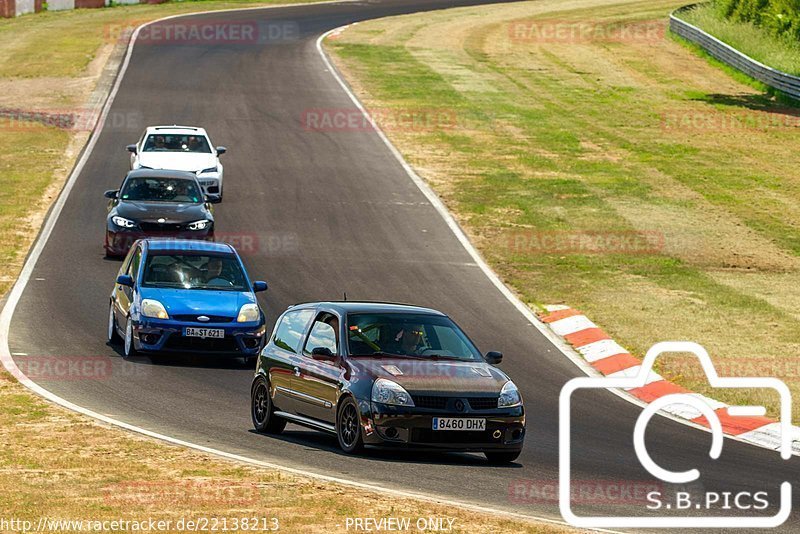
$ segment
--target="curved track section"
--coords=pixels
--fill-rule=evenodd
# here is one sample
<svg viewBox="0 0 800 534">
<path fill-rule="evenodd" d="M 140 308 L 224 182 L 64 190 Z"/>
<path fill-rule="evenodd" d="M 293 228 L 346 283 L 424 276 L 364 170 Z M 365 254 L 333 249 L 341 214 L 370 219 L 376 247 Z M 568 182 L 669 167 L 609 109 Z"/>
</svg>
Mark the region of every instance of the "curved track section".
<svg viewBox="0 0 800 534">
<path fill-rule="evenodd" d="M 107 122 L 70 194 L 13 315 L 9 347 L 23 370 L 29 360 L 43 357 L 76 360 L 95 358 L 108 364 L 102 374 L 64 381 L 32 377 L 40 386 L 76 404 L 148 430 L 247 457 L 323 474 L 533 515 L 559 518 L 557 502 L 525 493 L 514 495 L 514 488 L 554 486 L 558 478 L 558 396 L 563 383 L 581 373 L 494 286 L 381 139 L 371 130 L 316 132 L 304 129 L 302 118 L 308 110 L 354 110 L 354 106 L 315 48 L 316 39 L 327 30 L 360 20 L 488 2 L 424 0 L 385 0 L 205 14 L 154 23 L 154 31 L 177 20 L 287 29 L 283 39 L 272 42 L 180 43 L 154 40 L 137 44 L 109 114 L 110 118 L 138 117 L 142 120 Z M 218 233 L 237 242 L 253 277 L 270 281 L 270 291 L 261 299 L 271 321 L 289 304 L 305 300 L 349 298 L 413 302 L 444 310 L 466 329 L 483 350 L 499 349 L 507 355 L 503 367 L 521 388 L 527 404 L 529 435 L 518 464 L 508 467 L 488 467 L 481 456 L 371 453 L 357 458 L 340 454 L 334 439 L 293 426 L 280 438 L 253 434 L 247 406 L 252 370 L 211 359 L 148 359 L 126 362 L 104 341 L 107 299 L 119 263 L 103 259 L 101 243 L 105 213 L 102 192 L 118 186 L 127 169 L 125 145 L 134 142 L 146 124 L 195 124 L 207 127 L 215 143 L 227 146 L 225 202 L 217 207 Z M 783 462 L 776 453 L 728 441 L 722 459 L 712 464 L 706 455 L 711 436 L 659 417 L 647 432 L 652 457 L 671 469 L 701 468 L 705 489 L 775 488 L 793 472 L 796 478 L 798 461 Z M 632 483 L 648 479 L 645 471 L 637 466 L 630 437 L 639 408 L 605 391 L 586 395 L 573 417 L 573 475 L 580 481 Z M 641 503 L 618 503 L 613 512 L 640 511 Z"/>
</svg>

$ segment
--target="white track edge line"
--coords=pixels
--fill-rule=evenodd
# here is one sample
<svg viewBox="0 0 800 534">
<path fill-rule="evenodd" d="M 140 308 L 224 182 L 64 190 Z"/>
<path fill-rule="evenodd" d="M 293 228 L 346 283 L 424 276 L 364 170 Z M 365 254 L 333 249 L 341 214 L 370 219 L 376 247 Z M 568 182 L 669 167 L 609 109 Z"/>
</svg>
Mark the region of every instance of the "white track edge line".
<svg viewBox="0 0 800 534">
<path fill-rule="evenodd" d="M 581 370 L 589 376 L 600 378 L 603 376 L 559 336 L 537 318 L 530 308 L 504 284 L 497 274 L 491 269 L 477 250 L 439 197 L 405 160 L 399 151 L 388 138 L 344 80 L 329 58 L 322 45 L 323 40 L 334 32 L 340 33 L 350 24 L 330 30 L 319 37 L 316 44 L 318 51 L 329 70 L 356 106 L 364 115 L 384 143 L 390 150 L 412 180 L 440 215 L 471 257 L 493 284 L 520 313 L 547 339 Z M 710 433 L 710 429 L 693 422 L 659 410 L 657 414 L 678 423 Z M 643 409 L 647 404 L 625 391 L 617 389 L 608 389 L 606 390 Z M 725 434 L 726 438 L 770 450 L 774 450 L 764 445 L 741 439 L 736 436 Z"/>
<path fill-rule="evenodd" d="M 528 521 L 532 521 L 574 528 L 562 520 L 502 510 L 459 501 L 440 498 L 433 495 L 405 491 L 285 466 L 219 450 L 151 431 L 93 411 L 75 404 L 43 388 L 34 382 L 21 371 L 12 358 L 9 345 L 9 332 L 13 314 L 38 260 L 52 232 L 72 189 L 96 144 L 130 61 L 136 39 L 141 29 L 151 24 L 175 18 L 223 12 L 271 9 L 351 2 L 359 0 L 334 0 L 303 4 L 290 4 L 205 11 L 172 15 L 147 22 L 137 27 L 129 41 L 125 57 L 84 150 L 49 213 L 0 314 L 0 360 L 7 371 L 24 386 L 41 397 L 72 411 L 117 427 L 171 444 L 196 450 L 230 460 L 261 467 L 273 469 L 299 476 L 334 483 L 378 493 L 388 494 L 440 505 L 448 505 L 469 511 Z M 604 529 L 592 529 L 599 532 L 616 532 Z M 321 39 L 331 32 L 326 32 Z"/>
</svg>

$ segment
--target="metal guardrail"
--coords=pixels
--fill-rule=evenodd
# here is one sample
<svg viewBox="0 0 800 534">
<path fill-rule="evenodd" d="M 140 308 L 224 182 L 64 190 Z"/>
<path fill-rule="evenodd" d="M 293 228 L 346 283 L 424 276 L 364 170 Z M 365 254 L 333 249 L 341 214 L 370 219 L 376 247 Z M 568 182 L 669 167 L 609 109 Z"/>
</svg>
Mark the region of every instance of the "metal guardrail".
<svg viewBox="0 0 800 534">
<path fill-rule="evenodd" d="M 692 4 L 678 9 L 670 14 L 669 28 L 675 34 L 689 41 L 698 45 L 716 59 L 743 72 L 753 78 L 792 97 L 800 100 L 800 77 L 782 72 L 760 63 L 700 29 L 680 19 L 679 14 L 695 8 L 698 4 Z"/>
</svg>

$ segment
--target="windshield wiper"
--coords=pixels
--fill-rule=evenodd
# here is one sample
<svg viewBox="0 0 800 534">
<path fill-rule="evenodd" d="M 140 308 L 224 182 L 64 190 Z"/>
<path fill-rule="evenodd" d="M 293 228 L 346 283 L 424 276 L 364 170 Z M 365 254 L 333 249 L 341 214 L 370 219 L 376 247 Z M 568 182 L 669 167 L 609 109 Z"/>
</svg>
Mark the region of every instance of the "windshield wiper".
<svg viewBox="0 0 800 534">
<path fill-rule="evenodd" d="M 370 354 L 364 354 L 350 355 L 356 357 L 372 357 L 381 358 L 385 357 L 390 358 L 404 358 L 422 360 L 440 360 L 471 361 L 462 357 L 442 355 L 438 354 L 426 355 L 402 354 L 394 353 L 390 353 L 379 351 L 377 351 Z"/>
<path fill-rule="evenodd" d="M 384 352 L 380 351 L 376 351 L 368 354 L 351 354 L 351 357 L 358 357 L 391 358 L 406 358 L 404 357 L 413 358 L 419 358 L 419 356 L 410 355 Z"/>
<path fill-rule="evenodd" d="M 437 354 L 431 354 L 429 355 L 422 355 L 419 357 L 424 358 L 437 360 L 441 359 L 442 360 L 469 361 L 469 360 L 463 357 Z"/>
</svg>

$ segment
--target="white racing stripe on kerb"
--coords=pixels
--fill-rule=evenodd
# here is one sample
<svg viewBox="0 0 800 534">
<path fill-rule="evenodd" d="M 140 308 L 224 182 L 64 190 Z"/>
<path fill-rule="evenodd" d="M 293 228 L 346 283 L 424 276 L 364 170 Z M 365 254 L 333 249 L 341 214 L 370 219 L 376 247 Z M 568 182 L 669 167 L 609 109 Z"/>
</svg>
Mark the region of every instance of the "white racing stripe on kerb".
<svg viewBox="0 0 800 534">
<path fill-rule="evenodd" d="M 729 406 L 727 409 L 728 415 L 736 417 L 762 417 L 766 415 L 766 408 L 763 406 Z"/>
<path fill-rule="evenodd" d="M 681 403 L 676 403 L 665 406 L 663 409 L 664 411 L 682 419 L 693 420 L 701 416 L 703 414 L 694 407 L 690 405 Z M 726 404 L 697 393 L 692 393 L 688 395 L 699 398 L 711 407 L 714 411 L 726 407 Z"/>
<path fill-rule="evenodd" d="M 615 341 L 610 339 L 594 342 L 577 348 L 577 351 L 589 362 L 593 362 L 622 353 L 627 353 L 627 350 L 625 349 Z"/>
<path fill-rule="evenodd" d="M 575 316 L 569 317 L 552 322 L 550 326 L 557 335 L 564 336 L 589 328 L 597 328 L 597 325 L 595 324 L 584 315 L 577 315 Z"/>
<path fill-rule="evenodd" d="M 772 449 L 778 450 L 780 447 L 780 438 L 781 432 L 780 427 L 780 423 L 774 422 L 741 434 L 738 437 L 743 440 L 763 446 Z M 792 436 L 792 447 L 794 455 L 800 452 L 800 429 L 796 426 L 791 426 Z"/>
<path fill-rule="evenodd" d="M 637 365 L 606 375 L 606 379 L 631 378 L 636 378 L 642 370 L 641 365 Z M 655 382 L 664 380 L 662 376 L 650 370 L 644 385 L 646 385 Z M 635 388 L 622 388 L 626 390 L 637 389 Z"/>
</svg>

